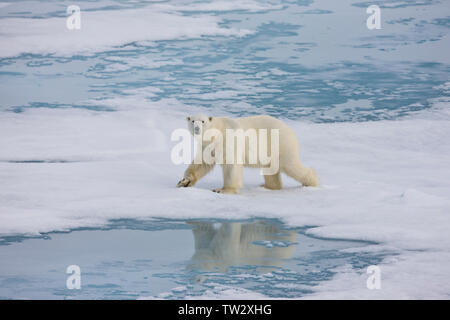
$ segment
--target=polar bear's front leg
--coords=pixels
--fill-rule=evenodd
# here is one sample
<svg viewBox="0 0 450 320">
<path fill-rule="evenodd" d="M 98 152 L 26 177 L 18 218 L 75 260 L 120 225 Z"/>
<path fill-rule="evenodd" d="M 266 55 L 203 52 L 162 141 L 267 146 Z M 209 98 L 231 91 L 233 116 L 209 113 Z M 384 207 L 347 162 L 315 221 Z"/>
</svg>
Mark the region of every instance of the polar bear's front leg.
<svg viewBox="0 0 450 320">
<path fill-rule="evenodd" d="M 223 173 L 224 186 L 220 189 L 215 189 L 212 191 L 219 193 L 228 193 L 235 194 L 239 193 L 239 190 L 242 186 L 242 165 L 222 165 Z"/>
<path fill-rule="evenodd" d="M 210 164 L 203 163 L 201 164 L 196 164 L 192 163 L 187 169 L 184 174 L 184 178 L 178 182 L 177 187 L 191 187 L 195 185 L 198 180 L 199 180 L 208 173 L 214 168 L 214 165 Z"/>
</svg>

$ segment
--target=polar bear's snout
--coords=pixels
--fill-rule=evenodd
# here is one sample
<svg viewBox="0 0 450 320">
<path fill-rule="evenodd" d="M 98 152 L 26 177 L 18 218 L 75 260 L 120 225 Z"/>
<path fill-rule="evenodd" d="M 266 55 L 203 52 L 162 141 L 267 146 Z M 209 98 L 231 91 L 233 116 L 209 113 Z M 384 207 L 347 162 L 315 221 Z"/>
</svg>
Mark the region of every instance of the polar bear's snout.
<svg viewBox="0 0 450 320">
<path fill-rule="evenodd" d="M 201 129 L 200 124 L 197 124 L 197 122 L 194 126 L 194 133 L 197 135 L 201 133 Z"/>
</svg>

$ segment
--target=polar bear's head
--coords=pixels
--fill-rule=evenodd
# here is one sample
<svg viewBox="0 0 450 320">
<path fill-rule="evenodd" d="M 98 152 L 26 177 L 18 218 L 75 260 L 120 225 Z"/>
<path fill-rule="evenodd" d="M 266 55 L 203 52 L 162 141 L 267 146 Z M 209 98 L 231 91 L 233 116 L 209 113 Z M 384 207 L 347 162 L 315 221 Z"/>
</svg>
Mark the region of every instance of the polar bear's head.
<svg viewBox="0 0 450 320">
<path fill-rule="evenodd" d="M 213 119 L 213 117 L 209 116 L 210 117 L 203 115 L 199 115 L 195 116 L 188 116 L 187 118 L 189 131 L 190 131 L 192 135 L 196 135 L 201 134 L 207 130 L 211 127 L 211 123 Z"/>
</svg>

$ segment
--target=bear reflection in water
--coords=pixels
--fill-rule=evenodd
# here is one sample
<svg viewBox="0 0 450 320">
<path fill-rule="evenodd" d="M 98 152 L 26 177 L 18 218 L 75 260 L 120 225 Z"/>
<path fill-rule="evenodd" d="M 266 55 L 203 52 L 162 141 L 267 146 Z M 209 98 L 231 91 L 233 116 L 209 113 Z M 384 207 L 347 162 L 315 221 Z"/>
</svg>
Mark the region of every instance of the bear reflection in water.
<svg viewBox="0 0 450 320">
<path fill-rule="evenodd" d="M 260 273 L 270 272 L 278 267 L 282 266 L 286 260 L 293 256 L 295 249 L 295 242 L 297 238 L 297 232 L 288 230 L 283 230 L 272 224 L 264 222 L 241 223 L 237 222 L 229 223 L 221 223 L 189 222 L 194 227 L 193 230 L 195 245 L 195 251 L 188 269 L 202 271 L 209 271 L 227 273 L 232 266 L 251 266 L 256 267 L 256 271 Z"/>
</svg>

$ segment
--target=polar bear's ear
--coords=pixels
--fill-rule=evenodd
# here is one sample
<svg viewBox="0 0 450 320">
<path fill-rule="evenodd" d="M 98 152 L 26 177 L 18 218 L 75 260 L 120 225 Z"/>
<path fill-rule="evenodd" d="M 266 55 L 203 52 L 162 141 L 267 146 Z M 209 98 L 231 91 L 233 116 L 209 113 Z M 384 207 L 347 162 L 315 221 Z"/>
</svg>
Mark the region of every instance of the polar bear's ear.
<svg viewBox="0 0 450 320">
<path fill-rule="evenodd" d="M 190 117 L 189 116 L 186 118 L 188 122 L 189 120 L 190 122 Z"/>
<path fill-rule="evenodd" d="M 211 115 L 209 118 L 209 121 L 212 121 L 213 117 Z"/>
</svg>

